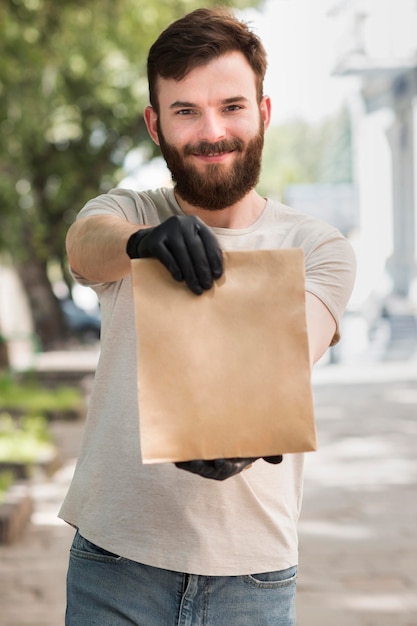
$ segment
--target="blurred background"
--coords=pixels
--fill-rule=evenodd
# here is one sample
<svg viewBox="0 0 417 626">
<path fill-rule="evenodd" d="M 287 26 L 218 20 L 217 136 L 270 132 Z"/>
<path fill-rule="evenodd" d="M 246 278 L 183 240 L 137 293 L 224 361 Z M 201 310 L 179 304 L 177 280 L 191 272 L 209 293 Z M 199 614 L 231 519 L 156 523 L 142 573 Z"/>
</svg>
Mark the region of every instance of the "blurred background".
<svg viewBox="0 0 417 626">
<path fill-rule="evenodd" d="M 341 342 L 324 356 L 312 374 L 319 441 L 319 453 L 308 455 L 303 510 L 300 526 L 301 562 L 298 599 L 298 626 L 417 626 L 417 462 L 415 453 L 417 400 L 417 0 L 236 0 L 227 3 L 262 37 L 270 61 L 264 89 L 273 99 L 272 123 L 266 136 L 260 192 L 334 224 L 352 242 L 358 261 L 357 282 L 343 321 Z M 220 4 L 215 0 L 0 0 L 0 624 L 6 626 L 55 626 L 64 622 L 66 565 L 72 530 L 56 517 L 74 471 L 93 376 L 100 348 L 100 311 L 94 291 L 74 284 L 65 255 L 65 233 L 86 201 L 117 186 L 144 189 L 170 183 L 168 172 L 145 128 L 141 113 L 148 102 L 145 63 L 149 46 L 168 23 L 196 7 Z"/>
<path fill-rule="evenodd" d="M 73 284 L 65 258 L 64 239 L 69 226 L 86 200 L 119 185 L 139 190 L 169 183 L 169 176 L 145 130 L 141 112 L 147 101 L 145 62 L 148 47 L 159 31 L 175 17 L 203 3 L 184 0 L 175 2 L 147 0 L 89 1 L 66 0 L 58 4 L 49 0 L 4 0 L 0 6 L 0 307 L 1 361 L 19 369 L 28 365 L 33 353 L 98 341 L 100 317 L 94 293 Z M 285 0 L 253 1 L 243 0 L 230 3 L 264 40 L 270 62 L 264 91 L 273 97 L 272 125 L 267 133 L 260 192 L 333 223 L 351 240 L 358 258 L 358 278 L 345 320 L 344 340 L 331 359 L 362 358 L 377 351 L 380 356 L 392 338 L 402 339 L 409 352 L 416 348 L 417 282 L 416 278 L 417 132 L 417 9 L 415 0 Z"/>
</svg>

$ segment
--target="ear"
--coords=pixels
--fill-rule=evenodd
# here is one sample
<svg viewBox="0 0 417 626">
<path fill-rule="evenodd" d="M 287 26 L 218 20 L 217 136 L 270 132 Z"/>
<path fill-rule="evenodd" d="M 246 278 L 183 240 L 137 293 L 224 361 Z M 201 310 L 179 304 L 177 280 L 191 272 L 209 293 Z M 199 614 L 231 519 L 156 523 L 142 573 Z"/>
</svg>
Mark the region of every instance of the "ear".
<svg viewBox="0 0 417 626">
<path fill-rule="evenodd" d="M 152 106 L 148 105 L 144 111 L 144 117 L 145 123 L 147 127 L 148 132 L 152 140 L 159 146 L 159 139 L 157 129 L 157 114 L 155 110 Z"/>
<path fill-rule="evenodd" d="M 270 123 L 271 117 L 271 100 L 269 96 L 263 96 L 260 104 L 260 108 L 261 114 L 264 124 L 265 131 L 268 127 Z"/>
</svg>

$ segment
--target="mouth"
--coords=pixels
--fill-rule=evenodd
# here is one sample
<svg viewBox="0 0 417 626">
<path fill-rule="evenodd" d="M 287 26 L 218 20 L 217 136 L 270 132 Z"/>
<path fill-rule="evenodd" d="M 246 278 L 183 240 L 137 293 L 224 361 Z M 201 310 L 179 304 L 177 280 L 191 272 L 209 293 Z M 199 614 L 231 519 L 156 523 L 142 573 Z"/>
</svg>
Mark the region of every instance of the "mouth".
<svg viewBox="0 0 417 626">
<path fill-rule="evenodd" d="M 236 151 L 233 149 L 225 151 L 201 152 L 193 152 L 192 155 L 194 157 L 205 162 L 211 163 L 216 162 L 221 162 L 227 159 L 229 155 L 233 154 Z"/>
<path fill-rule="evenodd" d="M 227 140 L 216 143 L 201 142 L 200 144 L 186 146 L 184 152 L 186 156 L 192 156 L 198 159 L 207 161 L 208 162 L 215 162 L 224 160 L 231 154 L 237 151 L 243 151 L 243 143 L 237 139 L 232 140 Z"/>
</svg>

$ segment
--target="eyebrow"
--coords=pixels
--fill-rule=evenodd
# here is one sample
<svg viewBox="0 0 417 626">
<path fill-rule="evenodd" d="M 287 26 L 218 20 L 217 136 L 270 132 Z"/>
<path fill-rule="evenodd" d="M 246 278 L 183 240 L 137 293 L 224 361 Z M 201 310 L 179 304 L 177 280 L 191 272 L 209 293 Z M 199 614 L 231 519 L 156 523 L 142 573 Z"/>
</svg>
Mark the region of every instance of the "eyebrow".
<svg viewBox="0 0 417 626">
<path fill-rule="evenodd" d="M 198 108 L 198 104 L 187 101 L 182 101 L 178 100 L 174 102 L 169 106 L 170 109 L 185 108 Z M 248 99 L 243 96 L 232 96 L 234 97 L 227 98 L 220 101 L 220 105 L 226 105 L 244 101 L 246 102 Z"/>
</svg>

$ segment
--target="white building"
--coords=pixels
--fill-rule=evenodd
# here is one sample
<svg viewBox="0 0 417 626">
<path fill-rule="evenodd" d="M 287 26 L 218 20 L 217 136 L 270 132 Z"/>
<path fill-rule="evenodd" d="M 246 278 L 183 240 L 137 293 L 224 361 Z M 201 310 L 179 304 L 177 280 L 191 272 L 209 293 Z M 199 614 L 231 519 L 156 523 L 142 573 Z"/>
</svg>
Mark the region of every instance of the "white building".
<svg viewBox="0 0 417 626">
<path fill-rule="evenodd" d="M 359 264 L 358 285 L 364 296 L 369 292 L 388 291 L 392 297 L 387 301 L 407 312 L 417 313 L 417 47 L 417 1 L 411 0 L 334 0 L 329 13 L 338 32 L 339 48 L 336 52 L 335 74 L 339 76 L 359 76 L 361 89 L 351 103 L 355 152 L 355 175 L 358 192 L 360 223 L 357 251 Z"/>
</svg>

